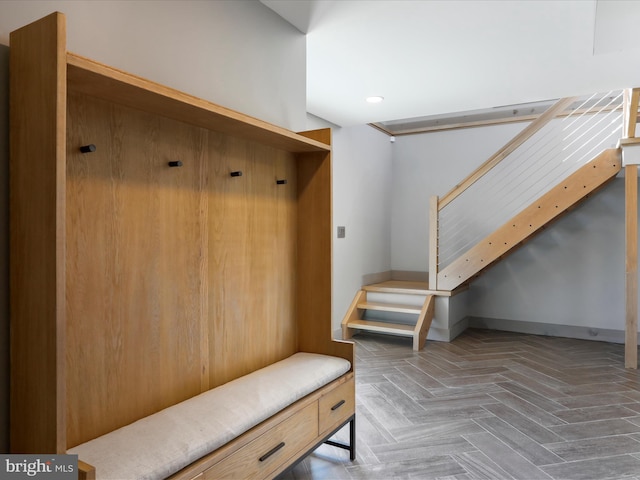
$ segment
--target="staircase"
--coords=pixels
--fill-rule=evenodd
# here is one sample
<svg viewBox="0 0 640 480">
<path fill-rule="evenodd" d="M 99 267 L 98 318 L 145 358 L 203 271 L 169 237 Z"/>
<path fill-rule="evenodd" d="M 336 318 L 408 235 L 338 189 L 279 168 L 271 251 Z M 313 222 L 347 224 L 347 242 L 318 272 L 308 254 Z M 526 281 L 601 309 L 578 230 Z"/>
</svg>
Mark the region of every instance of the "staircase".
<svg viewBox="0 0 640 480">
<path fill-rule="evenodd" d="M 361 290 L 357 293 L 342 323 L 343 340 L 351 338 L 356 331 L 366 331 L 410 337 L 413 339 L 413 350 L 421 350 L 425 345 L 428 332 L 434 316 L 435 300 L 433 293 L 429 290 L 427 282 L 396 281 L 388 281 L 381 283 L 363 286 Z M 368 300 L 371 296 L 385 297 L 384 293 L 388 297 L 407 295 L 414 298 L 411 303 L 398 303 Z M 408 316 L 414 316 L 414 321 L 410 323 L 401 321 Z M 383 318 L 376 320 L 376 313 L 382 313 Z"/>
<path fill-rule="evenodd" d="M 626 92 L 612 92 L 583 99 L 562 98 L 444 196 L 432 198 L 429 208 L 429 282 L 390 281 L 363 287 L 356 295 L 342 323 L 343 338 L 347 339 L 359 331 L 367 331 L 412 337 L 414 350 L 423 349 L 433 319 L 436 296 L 452 296 L 461 291 L 484 270 L 507 255 L 614 178 L 622 169 L 621 149 L 619 145 L 624 123 L 630 117 L 637 117 L 639 93 L 635 89 L 632 97 Z M 372 297 L 382 293 L 393 296 L 410 295 L 420 299 L 404 304 Z M 628 98 L 634 98 L 637 103 L 628 102 Z M 413 316 L 413 321 L 407 321 L 407 315 Z M 613 143 L 617 148 L 605 148 Z"/>
<path fill-rule="evenodd" d="M 602 187 L 616 176 L 622 168 L 621 153 L 620 149 L 607 149 L 543 195 L 538 198 L 516 215 L 457 258 L 437 274 L 437 283 L 438 289 L 449 291 L 454 289 L 476 277 L 484 270 L 524 243 L 555 220 Z"/>
</svg>

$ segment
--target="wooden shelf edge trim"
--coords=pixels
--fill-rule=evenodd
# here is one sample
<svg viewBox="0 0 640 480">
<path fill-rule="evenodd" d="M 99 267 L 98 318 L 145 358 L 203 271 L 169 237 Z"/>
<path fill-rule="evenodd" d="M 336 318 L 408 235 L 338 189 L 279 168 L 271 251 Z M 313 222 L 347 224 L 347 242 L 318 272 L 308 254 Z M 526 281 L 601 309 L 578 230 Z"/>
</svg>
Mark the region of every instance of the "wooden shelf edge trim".
<svg viewBox="0 0 640 480">
<path fill-rule="evenodd" d="M 235 135 L 241 134 L 247 138 L 295 153 L 310 152 L 331 152 L 331 146 L 283 128 L 180 91 L 100 63 L 67 51 L 67 62 L 69 89 L 139 109 L 173 118 L 205 128 Z"/>
</svg>

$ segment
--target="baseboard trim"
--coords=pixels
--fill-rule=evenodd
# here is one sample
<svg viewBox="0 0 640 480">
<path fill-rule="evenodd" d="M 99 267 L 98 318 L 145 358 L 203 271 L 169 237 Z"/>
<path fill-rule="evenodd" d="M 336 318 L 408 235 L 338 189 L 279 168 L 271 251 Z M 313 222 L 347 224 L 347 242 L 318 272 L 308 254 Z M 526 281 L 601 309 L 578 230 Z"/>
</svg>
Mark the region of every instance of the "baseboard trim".
<svg viewBox="0 0 640 480">
<path fill-rule="evenodd" d="M 391 271 L 384 271 L 386 272 L 381 272 L 365 274 L 362 277 L 362 281 L 361 285 L 368 285 L 385 282 L 392 279 Z"/>
<path fill-rule="evenodd" d="M 396 270 L 391 270 L 387 271 L 365 274 L 362 277 L 362 286 L 378 283 L 380 283 L 391 280 L 413 281 L 420 282 L 428 282 L 428 273 L 429 272 Z"/>
<path fill-rule="evenodd" d="M 428 282 L 429 276 L 428 272 L 396 270 L 391 270 L 391 279 L 396 280 L 408 281 L 423 282 Z"/>
<path fill-rule="evenodd" d="M 625 342 L 625 332 L 622 330 L 604 329 L 600 328 L 565 325 L 551 324 L 513 320 L 469 316 L 467 319 L 469 328 L 475 328 L 493 330 L 506 331 L 518 333 L 570 338 L 624 344 Z"/>
<path fill-rule="evenodd" d="M 580 339 L 621 344 L 625 344 L 625 331 L 619 330 L 551 324 L 513 320 L 468 316 L 448 329 L 431 327 L 429 340 L 441 342 L 450 342 L 462 333 L 468 328 L 474 328 L 536 335 Z M 335 329 L 333 333 L 333 339 L 342 339 L 342 329 Z M 640 345 L 640 333 L 638 333 L 638 342 Z"/>
<path fill-rule="evenodd" d="M 460 321 L 452 326 L 449 331 L 450 333 L 449 341 L 453 341 L 457 337 L 463 333 L 469 326 L 469 322 L 467 316 Z"/>
</svg>

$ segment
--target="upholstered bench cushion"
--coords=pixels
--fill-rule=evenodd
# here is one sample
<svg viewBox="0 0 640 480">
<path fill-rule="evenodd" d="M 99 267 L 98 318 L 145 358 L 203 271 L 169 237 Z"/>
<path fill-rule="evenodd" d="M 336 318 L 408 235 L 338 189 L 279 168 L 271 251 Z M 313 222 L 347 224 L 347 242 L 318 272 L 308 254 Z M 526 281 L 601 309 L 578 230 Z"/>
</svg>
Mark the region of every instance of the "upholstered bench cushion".
<svg viewBox="0 0 640 480">
<path fill-rule="evenodd" d="M 290 357 L 175 405 L 121 428 L 68 450 L 69 454 L 78 454 L 80 459 L 94 466 L 99 480 L 152 479 L 163 479 L 218 448 L 305 396 L 332 381 L 350 369 L 350 362 L 341 358 L 317 354 L 297 353 Z"/>
</svg>

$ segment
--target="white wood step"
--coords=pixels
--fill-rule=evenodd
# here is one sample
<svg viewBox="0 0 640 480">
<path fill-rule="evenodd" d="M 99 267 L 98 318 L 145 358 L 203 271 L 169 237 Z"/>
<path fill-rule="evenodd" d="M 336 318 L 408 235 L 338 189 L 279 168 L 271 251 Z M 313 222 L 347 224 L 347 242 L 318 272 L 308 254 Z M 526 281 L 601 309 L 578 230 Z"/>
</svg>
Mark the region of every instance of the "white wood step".
<svg viewBox="0 0 640 480">
<path fill-rule="evenodd" d="M 362 309 L 401 313 L 416 314 L 420 314 L 422 306 L 409 305 L 403 304 L 398 304 L 375 302 L 361 302 L 357 304 L 357 308 Z"/>
<path fill-rule="evenodd" d="M 430 290 L 428 282 L 396 280 L 389 280 L 383 282 L 362 286 L 362 290 L 369 292 L 415 295 L 424 296 L 428 295 L 445 296 L 451 296 L 468 288 L 468 285 L 454 291 L 434 290 Z"/>
<path fill-rule="evenodd" d="M 380 333 L 413 337 L 413 350 L 418 351 L 424 347 L 429 329 L 433 319 L 435 308 L 435 296 L 431 294 L 426 294 L 422 306 L 368 301 L 367 294 L 372 292 L 363 288 L 357 292 L 342 322 L 342 338 L 346 340 L 350 339 L 355 331 L 362 330 Z M 362 318 L 363 310 L 380 310 L 388 312 L 417 314 L 416 325 L 397 323 L 393 320 L 388 321 L 380 320 L 366 320 Z M 405 302 L 412 301 L 405 298 Z"/>
<path fill-rule="evenodd" d="M 426 295 L 430 293 L 428 282 L 406 281 L 390 280 L 384 282 L 363 286 L 362 289 L 366 291 L 402 294 Z"/>
<path fill-rule="evenodd" d="M 351 320 L 346 325 L 347 327 L 355 329 L 368 331 L 412 337 L 414 334 L 415 326 L 376 321 L 360 320 Z"/>
</svg>

